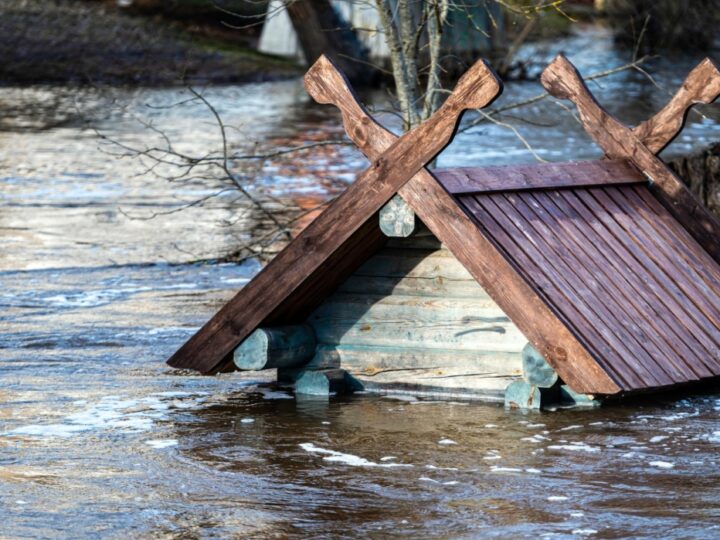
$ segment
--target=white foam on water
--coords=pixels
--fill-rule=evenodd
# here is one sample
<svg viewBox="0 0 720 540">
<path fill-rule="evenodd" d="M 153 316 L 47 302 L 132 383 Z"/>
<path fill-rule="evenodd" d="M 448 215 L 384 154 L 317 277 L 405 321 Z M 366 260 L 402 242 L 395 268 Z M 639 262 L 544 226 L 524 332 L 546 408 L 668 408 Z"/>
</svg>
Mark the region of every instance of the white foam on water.
<svg viewBox="0 0 720 540">
<path fill-rule="evenodd" d="M 580 429 L 584 426 L 580 425 L 571 425 L 559 429 L 558 431 L 567 431 L 571 430 Z"/>
<path fill-rule="evenodd" d="M 669 438 L 669 436 L 665 436 L 659 435 L 658 436 L 654 436 L 651 438 L 649 440 L 650 443 L 656 443 L 660 442 Z"/>
<path fill-rule="evenodd" d="M 704 439 L 712 443 L 720 443 L 720 431 L 713 431 L 713 432 L 702 437 Z"/>
<path fill-rule="evenodd" d="M 485 426 L 483 427 L 490 429 L 499 427 L 495 424 L 489 423 L 490 424 L 485 424 Z"/>
<path fill-rule="evenodd" d="M 382 397 L 387 399 L 413 403 L 418 401 L 417 397 L 411 395 L 399 394 L 387 394 Z"/>
<path fill-rule="evenodd" d="M 584 517 L 585 514 L 583 512 L 575 511 L 577 512 L 572 512 L 571 511 L 570 516 L 575 518 Z"/>
<path fill-rule="evenodd" d="M 293 399 L 295 398 L 292 395 L 285 391 L 273 390 L 269 388 L 261 387 L 257 387 L 257 392 L 261 394 L 265 400 Z"/>
<path fill-rule="evenodd" d="M 549 501 L 556 502 L 567 501 L 569 497 L 565 496 L 550 496 L 546 498 Z"/>
<path fill-rule="evenodd" d="M 436 470 L 455 471 L 460 470 L 456 467 L 439 467 L 431 464 L 427 464 L 426 466 L 425 464 L 425 468 L 432 470 Z"/>
<path fill-rule="evenodd" d="M 174 446 L 177 446 L 178 442 L 176 439 L 156 439 L 152 440 L 148 440 L 144 442 L 153 448 L 158 449 L 162 449 Z"/>
<path fill-rule="evenodd" d="M 398 458 L 395 456 L 385 456 L 379 459 L 383 462 L 395 460 Z"/>
<path fill-rule="evenodd" d="M 651 466 L 664 469 L 670 469 L 674 468 L 674 463 L 665 461 L 661 461 L 657 460 L 659 461 L 652 461 L 648 463 Z"/>
<path fill-rule="evenodd" d="M 528 428 L 536 428 L 545 427 L 546 425 L 547 424 L 541 423 L 535 423 L 533 424 L 529 423 L 525 426 Z"/>
<path fill-rule="evenodd" d="M 328 421 L 322 421 L 321 424 L 324 425 L 329 425 L 332 424 Z"/>
<path fill-rule="evenodd" d="M 497 466 L 491 466 L 491 471 L 496 472 L 523 472 L 522 469 L 518 468 L 509 467 Z"/>
<path fill-rule="evenodd" d="M 437 444 L 442 445 L 455 445 L 458 443 L 448 438 L 444 438 L 440 440 L 439 440 Z"/>
<path fill-rule="evenodd" d="M 572 535 L 573 534 L 581 536 L 589 536 L 597 534 L 598 531 L 594 529 L 586 528 L 582 528 L 584 529 L 576 529 L 572 531 Z"/>
<path fill-rule="evenodd" d="M 302 443 L 298 445 L 307 452 L 321 454 L 325 455 L 324 460 L 331 462 L 341 463 L 352 466 L 361 467 L 383 467 L 387 468 L 404 467 L 412 467 L 412 464 L 390 463 L 379 463 L 373 462 L 361 457 L 350 454 L 347 454 L 319 447 L 311 443 Z"/>
<path fill-rule="evenodd" d="M 166 419 L 171 409 L 196 407 L 204 398 L 185 401 L 161 399 L 159 394 L 154 394 L 144 398 L 125 398 L 118 396 L 105 396 L 98 402 L 84 409 L 65 416 L 60 422 L 49 424 L 32 424 L 18 427 L 0 434 L 4 436 L 29 436 L 43 438 L 65 438 L 92 431 L 112 430 L 122 433 L 137 433 L 150 431 L 158 420 Z"/>
<path fill-rule="evenodd" d="M 485 460 L 496 460 L 501 459 L 502 456 L 497 454 L 492 454 L 494 455 L 487 455 L 482 458 Z"/>
<path fill-rule="evenodd" d="M 558 450 L 579 451 L 591 453 L 596 453 L 600 451 L 600 448 L 588 445 L 584 443 L 570 443 L 572 444 L 555 445 L 551 445 L 546 448 L 553 450 Z"/>
<path fill-rule="evenodd" d="M 527 468 L 526 467 L 525 472 L 533 474 L 541 474 L 542 472 L 541 470 L 534 468 Z"/>
<path fill-rule="evenodd" d="M 255 422 L 256 421 L 252 418 L 242 418 L 240 422 L 244 424 L 250 424 Z"/>
</svg>

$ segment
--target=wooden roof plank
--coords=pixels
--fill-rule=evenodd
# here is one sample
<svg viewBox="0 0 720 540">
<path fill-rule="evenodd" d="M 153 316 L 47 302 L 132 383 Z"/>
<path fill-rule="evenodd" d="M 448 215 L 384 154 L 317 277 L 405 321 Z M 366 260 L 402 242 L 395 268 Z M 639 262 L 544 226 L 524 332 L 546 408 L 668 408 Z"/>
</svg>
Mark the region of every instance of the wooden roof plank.
<svg viewBox="0 0 720 540">
<path fill-rule="evenodd" d="M 597 265 L 597 269 L 607 281 L 618 281 L 618 287 L 622 292 L 622 299 L 633 306 L 638 319 L 651 326 L 679 358 L 687 358 L 692 361 L 686 364 L 697 378 L 713 376 L 713 372 L 704 363 L 695 339 L 688 335 L 684 327 L 678 328 L 677 322 L 667 308 L 645 283 L 639 279 L 638 274 L 631 266 L 633 259 L 629 260 L 615 252 L 607 242 L 606 235 L 599 235 L 592 226 L 588 223 L 557 193 L 533 193 L 533 198 L 537 199 L 548 211 L 565 218 L 557 220 L 575 241 L 577 249 L 585 251 L 589 258 L 606 263 Z M 702 355 L 707 354 L 702 347 Z"/>
<path fill-rule="evenodd" d="M 433 171 L 434 175 L 449 192 L 454 195 L 500 191 L 535 189 L 546 189 L 566 187 L 581 187 L 614 184 L 648 183 L 647 178 L 634 166 L 625 159 L 574 162 L 531 164 L 527 165 L 473 168 L 460 168 L 440 169 Z"/>
<path fill-rule="evenodd" d="M 514 226 L 501 214 L 497 206 L 485 196 L 465 196 L 461 200 L 499 245 L 505 249 L 512 260 L 527 273 L 529 282 L 534 284 L 541 289 L 549 304 L 554 306 L 588 349 L 593 351 L 601 366 L 624 382 L 627 388 L 646 388 L 645 382 L 629 369 L 619 369 L 614 361 L 617 357 L 615 350 L 621 346 L 619 340 L 603 325 L 595 326 L 590 323 L 593 316 L 583 302 L 564 285 L 555 272 L 550 271 L 547 275 L 538 265 L 542 258 L 533 251 L 519 247 L 506 230 L 513 230 Z"/>
<path fill-rule="evenodd" d="M 686 317 L 691 318 L 697 330 L 708 337 L 714 348 L 718 348 L 718 336 L 716 331 L 709 331 L 705 324 L 706 318 L 702 312 L 692 302 L 688 302 L 686 296 L 680 289 L 655 262 L 638 244 L 633 238 L 600 203 L 594 196 L 592 189 L 578 194 L 580 200 L 584 203 L 597 215 L 635 259 L 646 269 L 648 274 L 658 282 L 666 295 L 672 298 L 677 309 L 675 314 L 679 321 Z"/>
<path fill-rule="evenodd" d="M 553 228 L 558 239 L 574 257 L 578 264 L 575 269 L 582 268 L 582 273 L 578 272 L 581 279 L 586 276 L 601 283 L 606 290 L 598 292 L 598 301 L 608 301 L 608 307 L 631 332 L 656 363 L 677 382 L 695 380 L 703 376 L 711 376 L 712 372 L 706 369 L 697 372 L 689 365 L 677 359 L 684 355 L 700 363 L 696 352 L 676 336 L 672 327 L 663 324 L 662 313 L 658 313 L 640 297 L 643 287 L 633 286 L 625 277 L 626 272 L 617 272 L 617 261 L 598 244 L 591 228 L 583 222 L 575 223 L 555 205 L 551 198 L 545 192 L 535 192 L 523 197 L 548 227 Z M 674 354 L 667 355 L 667 349 L 671 349 Z M 665 366 L 665 358 L 669 360 L 669 365 Z M 655 317 L 647 316 L 655 311 Z"/>
<path fill-rule="evenodd" d="M 556 252 L 555 234 L 535 230 L 534 225 L 543 225 L 537 221 L 530 222 L 514 205 L 507 195 L 481 196 L 483 203 L 490 201 L 496 205 L 493 214 L 513 239 L 530 257 L 553 283 L 557 285 L 569 302 L 574 303 L 583 314 L 589 326 L 597 329 L 612 349 L 614 364 L 619 369 L 623 367 L 641 380 L 645 386 L 663 386 L 674 382 L 672 378 L 654 366 L 652 358 L 617 319 L 607 305 L 609 299 L 597 297 L 598 290 L 592 290 L 594 279 L 587 275 L 583 281 L 577 275 L 577 268 L 572 268 L 566 263 L 562 254 Z M 520 244 L 519 232 L 528 241 Z"/>
<path fill-rule="evenodd" d="M 705 320 L 711 322 L 714 330 L 720 328 L 720 310 L 718 305 L 714 305 L 697 285 L 690 280 L 685 271 L 679 271 L 675 264 L 676 258 L 667 254 L 665 242 L 653 237 L 654 231 L 648 230 L 643 222 L 635 219 L 633 214 L 628 214 L 621 197 L 617 196 L 612 190 L 593 190 L 593 194 L 596 198 L 626 230 L 640 248 L 655 262 L 657 266 L 678 288 L 686 298 L 690 299 L 702 314 Z M 720 341 L 720 331 L 717 331 L 717 337 Z"/>
<path fill-rule="evenodd" d="M 674 295 L 668 294 L 667 289 L 662 282 L 662 276 L 656 275 L 642 263 L 642 258 L 638 259 L 627 247 L 623 237 L 622 231 L 612 219 L 607 216 L 595 219 L 591 209 L 578 194 L 568 191 L 561 191 L 553 194 L 554 198 L 567 202 L 598 234 L 598 238 L 602 238 L 606 244 L 628 268 L 628 272 L 638 277 L 645 286 L 638 289 L 644 291 L 648 302 L 652 302 L 654 297 L 659 309 L 665 309 L 679 327 L 685 329 L 692 343 L 700 343 L 704 349 L 714 355 L 717 354 L 717 346 L 695 321 L 686 313 L 684 308 Z"/>
<path fill-rule="evenodd" d="M 678 222 L 673 219 L 651 193 L 646 189 L 627 189 L 628 198 L 634 209 L 645 217 L 646 221 L 651 222 L 658 231 L 684 258 L 706 285 L 710 286 L 716 294 L 720 294 L 720 267 Z"/>
<path fill-rule="evenodd" d="M 651 325 L 644 324 L 644 316 L 635 310 L 634 304 L 622 299 L 628 294 L 632 295 L 632 291 L 624 290 L 621 281 L 614 278 L 601 280 L 604 274 L 600 264 L 607 265 L 607 261 L 587 257 L 585 250 L 578 246 L 570 235 L 566 234 L 560 223 L 535 200 L 530 193 L 523 197 L 521 204 L 528 210 L 533 211 L 538 219 L 530 221 L 555 249 L 560 258 L 566 266 L 570 277 L 582 284 L 586 284 L 593 294 L 595 301 L 603 305 L 616 324 L 628 334 L 631 340 L 647 353 L 649 360 L 644 364 L 648 369 L 659 370 L 654 373 L 663 372 L 676 383 L 695 378 L 695 374 L 684 365 L 677 366 L 673 363 L 667 364 L 661 360 L 668 345 L 654 330 Z"/>
</svg>

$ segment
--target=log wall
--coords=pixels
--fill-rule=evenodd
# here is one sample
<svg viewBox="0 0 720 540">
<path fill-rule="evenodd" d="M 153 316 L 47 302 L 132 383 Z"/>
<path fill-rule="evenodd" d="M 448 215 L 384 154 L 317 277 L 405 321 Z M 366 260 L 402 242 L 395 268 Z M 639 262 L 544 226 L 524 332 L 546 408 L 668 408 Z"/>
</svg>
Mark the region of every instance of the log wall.
<svg viewBox="0 0 720 540">
<path fill-rule="evenodd" d="M 424 229 L 411 238 L 394 238 L 357 270 L 319 307 L 312 313 L 307 322 L 314 330 L 318 345 L 316 356 L 311 364 L 327 367 L 343 367 L 371 390 L 398 390 L 438 392 L 501 400 L 506 386 L 521 374 L 521 351 L 528 341 L 525 337 L 450 252 Z"/>
</svg>

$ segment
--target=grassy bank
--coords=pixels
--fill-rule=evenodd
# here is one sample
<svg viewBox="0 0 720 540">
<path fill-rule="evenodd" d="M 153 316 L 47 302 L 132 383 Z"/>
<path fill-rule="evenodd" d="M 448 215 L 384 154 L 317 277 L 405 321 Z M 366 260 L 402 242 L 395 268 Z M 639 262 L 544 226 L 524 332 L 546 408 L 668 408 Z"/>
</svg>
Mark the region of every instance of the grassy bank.
<svg viewBox="0 0 720 540">
<path fill-rule="evenodd" d="M 289 62 L 262 54 L 223 39 L 188 33 L 183 24 L 162 18 L 128 14 L 101 3 L 73 0 L 5 0 L 0 6 L 0 84 L 64 83 L 85 84 L 91 83 L 161 85 L 191 83 L 223 83 L 260 81 L 297 75 L 301 71 Z"/>
</svg>

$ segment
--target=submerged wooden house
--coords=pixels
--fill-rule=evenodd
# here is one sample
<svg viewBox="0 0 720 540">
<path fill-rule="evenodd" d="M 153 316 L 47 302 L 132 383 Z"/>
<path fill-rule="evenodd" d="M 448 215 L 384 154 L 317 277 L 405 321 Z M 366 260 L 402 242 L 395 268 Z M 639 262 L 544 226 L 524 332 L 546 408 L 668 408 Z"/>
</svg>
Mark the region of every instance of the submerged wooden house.
<svg viewBox="0 0 720 540">
<path fill-rule="evenodd" d="M 501 91 L 500 81 L 482 61 L 465 74 L 441 109 L 430 119 L 399 139 L 374 122 L 357 101 L 348 83 L 329 60 L 322 58 L 306 74 L 306 88 L 315 101 L 339 106 L 347 134 L 373 164 L 168 361 L 170 365 L 210 374 L 225 370 L 278 368 L 278 379 L 295 384 L 298 392 L 320 393 L 335 390 L 413 391 L 502 400 L 513 406 L 536 408 L 543 401 L 593 402 L 594 398 L 661 389 L 720 376 L 720 225 L 656 155 L 679 133 L 690 105 L 713 102 L 720 93 L 720 72 L 709 59 L 697 66 L 667 106 L 651 119 L 632 129 L 618 122 L 599 106 L 570 62 L 561 55 L 543 72 L 542 83 L 554 97 L 573 100 L 585 128 L 607 155 L 600 161 L 427 171 L 425 167 L 451 139 L 462 110 L 487 106 Z"/>
</svg>

